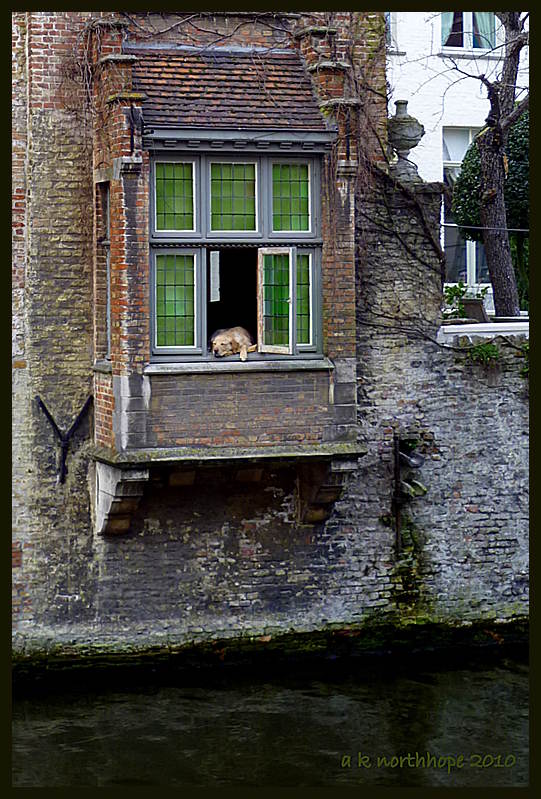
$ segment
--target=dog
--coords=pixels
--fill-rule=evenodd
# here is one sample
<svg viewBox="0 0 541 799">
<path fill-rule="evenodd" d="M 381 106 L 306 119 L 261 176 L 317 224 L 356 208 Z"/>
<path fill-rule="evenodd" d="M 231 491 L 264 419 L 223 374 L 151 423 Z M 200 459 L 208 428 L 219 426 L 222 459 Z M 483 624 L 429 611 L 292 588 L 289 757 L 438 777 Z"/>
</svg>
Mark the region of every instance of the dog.
<svg viewBox="0 0 541 799">
<path fill-rule="evenodd" d="M 246 361 L 248 352 L 252 352 L 256 350 L 256 345 L 253 345 L 252 339 L 248 331 L 244 327 L 237 326 L 231 328 L 218 330 L 211 336 L 211 348 L 215 357 L 223 357 L 240 353 L 240 361 Z"/>
</svg>

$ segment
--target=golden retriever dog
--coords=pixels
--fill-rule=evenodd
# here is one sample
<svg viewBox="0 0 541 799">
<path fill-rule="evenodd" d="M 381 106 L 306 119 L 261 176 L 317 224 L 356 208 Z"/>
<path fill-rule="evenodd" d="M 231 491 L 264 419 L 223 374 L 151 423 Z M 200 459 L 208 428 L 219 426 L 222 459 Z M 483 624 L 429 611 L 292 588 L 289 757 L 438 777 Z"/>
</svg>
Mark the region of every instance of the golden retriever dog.
<svg viewBox="0 0 541 799">
<path fill-rule="evenodd" d="M 256 345 L 253 345 L 251 337 L 248 331 L 242 327 L 237 326 L 232 328 L 219 330 L 214 333 L 211 339 L 211 346 L 214 356 L 218 357 L 222 357 L 240 353 L 240 361 L 246 361 L 248 352 L 256 351 Z"/>
</svg>

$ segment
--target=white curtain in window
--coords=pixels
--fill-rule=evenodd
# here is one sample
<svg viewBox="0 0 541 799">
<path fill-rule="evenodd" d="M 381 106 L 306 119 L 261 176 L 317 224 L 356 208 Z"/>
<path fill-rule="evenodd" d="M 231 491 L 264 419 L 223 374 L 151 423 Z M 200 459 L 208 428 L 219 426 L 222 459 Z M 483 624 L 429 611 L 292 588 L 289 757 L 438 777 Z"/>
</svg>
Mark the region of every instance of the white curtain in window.
<svg viewBox="0 0 541 799">
<path fill-rule="evenodd" d="M 494 12 L 477 12 L 473 12 L 476 20 L 481 40 L 481 47 L 486 48 L 494 47 Z"/>
<path fill-rule="evenodd" d="M 451 32 L 453 23 L 454 12 L 441 12 L 441 40 L 443 46 L 446 42 Z"/>
</svg>

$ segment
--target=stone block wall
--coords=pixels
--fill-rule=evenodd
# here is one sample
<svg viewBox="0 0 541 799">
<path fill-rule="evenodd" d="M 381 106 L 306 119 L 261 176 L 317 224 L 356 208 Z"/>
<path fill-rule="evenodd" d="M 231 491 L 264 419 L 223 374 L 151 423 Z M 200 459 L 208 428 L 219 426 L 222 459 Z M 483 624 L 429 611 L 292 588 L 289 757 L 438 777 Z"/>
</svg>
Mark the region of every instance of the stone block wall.
<svg viewBox="0 0 541 799">
<path fill-rule="evenodd" d="M 403 593 L 405 611 L 410 604 L 413 613 L 443 619 L 509 618 L 528 614 L 528 436 L 529 412 L 528 380 L 520 374 L 524 365 L 520 337 L 494 338 L 501 355 L 487 367 L 469 357 L 471 342 L 458 338 L 449 348 L 435 342 L 441 299 L 440 262 L 436 244 L 426 235 L 425 224 L 436 230 L 439 217 L 439 184 L 422 184 L 389 194 L 390 180 L 382 177 L 379 196 L 359 199 L 357 285 L 359 304 L 358 351 L 359 418 L 368 446 L 365 479 L 351 490 L 357 505 L 374 509 L 366 518 L 365 535 L 396 536 L 393 508 L 394 435 L 413 443 L 426 460 L 420 470 L 409 474 L 428 489 L 426 494 L 406 503 L 402 509 L 404 540 L 404 567 L 398 587 Z"/>
</svg>

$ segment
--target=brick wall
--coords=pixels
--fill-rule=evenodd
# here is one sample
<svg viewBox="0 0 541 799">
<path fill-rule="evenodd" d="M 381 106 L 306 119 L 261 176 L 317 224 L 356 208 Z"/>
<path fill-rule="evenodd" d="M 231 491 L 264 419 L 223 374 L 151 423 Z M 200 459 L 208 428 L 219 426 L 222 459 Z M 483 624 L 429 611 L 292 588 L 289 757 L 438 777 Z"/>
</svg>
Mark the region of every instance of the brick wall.
<svg viewBox="0 0 541 799">
<path fill-rule="evenodd" d="M 60 450 L 52 428 L 33 398 L 39 393 L 62 429 L 67 430 L 92 389 L 96 398 L 95 441 L 109 447 L 120 410 L 136 413 L 148 399 L 144 380 L 151 382 L 150 411 L 140 426 L 152 443 L 164 429 L 176 442 L 206 413 L 217 428 L 222 397 L 230 404 L 233 375 L 207 376 L 196 408 L 188 401 L 196 376 L 142 375 L 148 347 L 145 306 L 148 301 L 146 190 L 148 167 L 134 128 L 133 152 L 130 126 L 139 105 L 136 97 L 117 97 L 107 106 L 112 136 L 91 151 L 80 96 L 66 91 L 68 56 L 88 15 L 72 12 L 14 13 L 14 352 L 14 540 L 12 553 L 16 653 L 70 646 L 72 650 L 177 643 L 243 633 L 266 634 L 386 620 L 507 620 L 527 614 L 527 389 L 515 351 L 504 347 L 497 368 L 485 372 L 458 352 L 441 349 L 433 342 L 440 296 L 440 263 L 412 196 L 389 184 L 377 197 L 356 191 L 351 164 L 331 164 L 343 233 L 354 219 L 358 230 L 325 247 L 325 290 L 343 302 L 339 313 L 326 315 L 326 346 L 335 359 L 334 412 L 329 415 L 327 374 L 262 375 L 260 394 L 247 374 L 233 410 L 248 422 L 238 430 L 243 441 L 271 434 L 320 438 L 326 426 L 346 426 L 362 436 L 368 449 L 326 523 L 299 525 L 296 514 L 297 474 L 288 462 L 258 468 L 198 469 L 190 479 L 173 467 L 153 467 L 130 534 L 116 538 L 94 534 L 89 497 L 94 488 L 92 417 L 85 417 L 69 444 L 66 483 L 58 482 Z M 114 354 L 111 369 L 93 372 L 94 346 L 92 295 L 102 269 L 94 255 L 97 235 L 91 222 L 96 180 L 110 181 L 116 212 L 111 246 L 116 248 L 112 286 Z M 392 513 L 394 433 L 415 437 L 426 460 L 418 475 L 429 491 L 403 509 L 404 559 L 397 561 Z M 438 227 L 439 199 L 437 187 L 418 188 L 430 229 Z M 122 28 L 102 26 L 102 43 L 108 55 L 117 55 Z M 346 416 L 357 399 L 357 426 Z M 35 71 L 27 79 L 26 47 Z M 334 75 L 328 92 L 341 89 Z M 111 79 L 127 74 L 121 65 Z M 336 234 L 329 215 L 326 230 Z M 289 388 L 298 400 L 290 405 Z M 220 427 L 220 442 L 229 434 Z"/>
<path fill-rule="evenodd" d="M 160 376 L 153 376 L 146 446 L 252 446 L 285 443 L 315 443 L 323 441 L 332 417 L 329 405 L 329 379 L 327 373 L 265 373 L 251 374 Z"/>
</svg>

